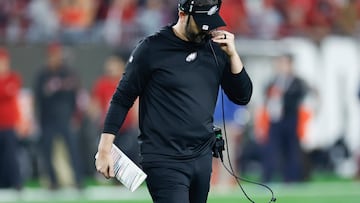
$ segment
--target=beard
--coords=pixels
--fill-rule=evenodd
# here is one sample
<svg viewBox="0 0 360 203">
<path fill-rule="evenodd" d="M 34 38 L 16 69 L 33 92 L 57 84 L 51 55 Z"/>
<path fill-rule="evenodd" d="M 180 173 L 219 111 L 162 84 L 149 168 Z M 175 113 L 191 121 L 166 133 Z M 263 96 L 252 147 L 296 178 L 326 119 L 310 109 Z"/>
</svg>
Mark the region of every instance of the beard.
<svg viewBox="0 0 360 203">
<path fill-rule="evenodd" d="M 188 40 L 191 42 L 202 44 L 207 42 L 211 37 L 211 35 L 207 32 L 200 31 L 199 33 L 195 33 L 190 27 L 188 23 L 185 30 L 185 34 Z"/>
</svg>

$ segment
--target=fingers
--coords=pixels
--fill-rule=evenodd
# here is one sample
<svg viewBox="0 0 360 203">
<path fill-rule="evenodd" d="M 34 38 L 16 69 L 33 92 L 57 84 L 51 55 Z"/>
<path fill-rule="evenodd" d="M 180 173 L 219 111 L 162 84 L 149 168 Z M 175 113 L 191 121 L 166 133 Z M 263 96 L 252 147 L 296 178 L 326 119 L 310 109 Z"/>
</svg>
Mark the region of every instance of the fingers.
<svg viewBox="0 0 360 203">
<path fill-rule="evenodd" d="M 108 179 L 109 177 L 109 167 L 105 166 L 101 167 L 103 166 L 97 166 L 96 168 L 97 172 L 101 174 L 106 178 Z"/>
<path fill-rule="evenodd" d="M 213 37 L 212 39 L 214 42 L 219 44 L 222 50 L 226 52 L 228 56 L 232 56 L 236 53 L 235 42 L 235 38 L 234 34 L 224 30 L 216 30 L 211 33 Z"/>
<path fill-rule="evenodd" d="M 109 178 L 113 178 L 115 176 L 114 171 L 114 166 L 115 165 L 111 164 L 109 166 Z"/>
<path fill-rule="evenodd" d="M 95 163 L 97 172 L 98 172 L 104 176 L 104 177 L 108 179 L 114 177 L 114 167 L 110 160 L 102 159 L 102 157 L 98 157 L 98 158 Z"/>
<path fill-rule="evenodd" d="M 234 35 L 231 33 L 224 30 L 218 30 L 220 31 L 216 31 L 212 32 L 213 39 L 212 37 L 212 39 L 217 42 L 219 41 L 220 42 L 221 40 L 221 43 L 230 42 L 234 40 Z"/>
</svg>

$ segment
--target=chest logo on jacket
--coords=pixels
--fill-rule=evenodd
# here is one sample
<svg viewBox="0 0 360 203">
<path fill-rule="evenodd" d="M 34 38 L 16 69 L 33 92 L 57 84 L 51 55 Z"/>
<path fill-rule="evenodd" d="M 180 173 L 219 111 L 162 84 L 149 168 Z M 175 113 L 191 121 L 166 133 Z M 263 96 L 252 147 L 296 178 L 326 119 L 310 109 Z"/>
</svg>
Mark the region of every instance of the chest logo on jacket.
<svg viewBox="0 0 360 203">
<path fill-rule="evenodd" d="M 191 53 L 186 57 L 186 61 L 189 62 L 194 61 L 197 57 L 197 52 L 193 52 Z"/>
</svg>

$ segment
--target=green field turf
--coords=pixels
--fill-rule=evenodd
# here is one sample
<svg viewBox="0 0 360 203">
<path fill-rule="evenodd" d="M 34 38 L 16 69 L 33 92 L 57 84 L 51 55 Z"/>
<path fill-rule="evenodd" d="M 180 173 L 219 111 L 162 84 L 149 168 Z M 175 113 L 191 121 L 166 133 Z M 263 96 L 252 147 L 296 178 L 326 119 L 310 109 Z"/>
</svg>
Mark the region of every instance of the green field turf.
<svg viewBox="0 0 360 203">
<path fill-rule="evenodd" d="M 104 187 L 98 186 L 93 187 L 89 187 L 80 193 L 75 190 L 62 190 L 55 192 L 50 192 L 43 189 L 26 189 L 20 193 L 13 191 L 0 191 L 0 202 L 48 203 L 63 203 L 61 202 L 73 203 L 152 203 L 145 187 L 140 188 L 132 194 L 124 188 L 119 186 L 108 186 Z M 320 183 L 308 183 L 288 185 L 280 184 L 276 184 L 270 185 L 274 191 L 277 199 L 276 203 L 360 203 L 360 182 L 322 182 Z M 226 190 L 218 191 L 211 191 L 209 197 L 208 203 L 245 203 L 249 202 L 238 187 Z M 270 198 L 270 193 L 262 188 L 256 186 L 245 184 L 244 187 L 250 197 L 257 203 L 268 203 Z"/>
</svg>

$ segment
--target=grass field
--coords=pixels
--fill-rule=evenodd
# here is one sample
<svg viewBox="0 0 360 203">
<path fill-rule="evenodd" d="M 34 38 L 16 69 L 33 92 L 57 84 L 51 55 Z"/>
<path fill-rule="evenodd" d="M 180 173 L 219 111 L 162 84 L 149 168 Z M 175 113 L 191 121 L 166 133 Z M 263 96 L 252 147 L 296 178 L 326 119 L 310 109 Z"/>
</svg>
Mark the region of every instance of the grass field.
<svg viewBox="0 0 360 203">
<path fill-rule="evenodd" d="M 133 193 L 120 186 L 90 186 L 80 192 L 72 189 L 65 189 L 53 192 L 38 188 L 27 188 L 20 192 L 9 190 L 0 190 L 0 202 L 48 203 L 59 203 L 63 202 L 74 203 L 93 203 L 97 202 L 104 203 L 151 203 L 150 197 L 145 187 L 142 187 Z M 270 185 L 274 192 L 277 199 L 276 203 L 360 203 L 360 182 L 317 182 L 315 183 L 308 183 L 288 185 L 280 184 L 276 184 Z M 212 190 L 210 193 L 208 203 L 244 203 L 249 202 L 238 187 L 226 190 L 218 191 Z M 250 197 L 257 203 L 268 203 L 271 196 L 267 190 L 252 185 L 244 184 L 244 188 Z"/>
</svg>

